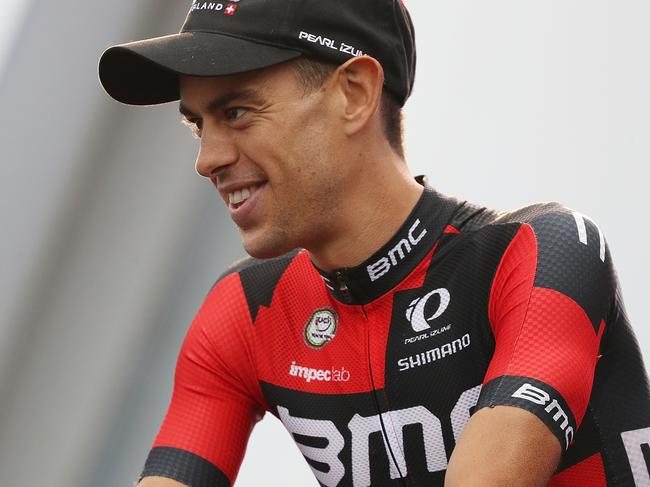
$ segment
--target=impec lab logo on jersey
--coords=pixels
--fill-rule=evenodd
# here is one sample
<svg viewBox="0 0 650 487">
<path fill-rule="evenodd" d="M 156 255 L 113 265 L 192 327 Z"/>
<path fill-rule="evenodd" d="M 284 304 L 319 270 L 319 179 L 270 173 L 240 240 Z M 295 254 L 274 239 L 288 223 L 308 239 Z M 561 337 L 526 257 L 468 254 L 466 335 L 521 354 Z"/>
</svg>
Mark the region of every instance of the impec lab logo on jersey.
<svg viewBox="0 0 650 487">
<path fill-rule="evenodd" d="M 305 343 L 311 348 L 316 349 L 321 349 L 331 341 L 335 337 L 338 326 L 339 319 L 335 310 L 331 308 L 322 308 L 315 311 L 305 325 L 304 334 Z"/>
</svg>

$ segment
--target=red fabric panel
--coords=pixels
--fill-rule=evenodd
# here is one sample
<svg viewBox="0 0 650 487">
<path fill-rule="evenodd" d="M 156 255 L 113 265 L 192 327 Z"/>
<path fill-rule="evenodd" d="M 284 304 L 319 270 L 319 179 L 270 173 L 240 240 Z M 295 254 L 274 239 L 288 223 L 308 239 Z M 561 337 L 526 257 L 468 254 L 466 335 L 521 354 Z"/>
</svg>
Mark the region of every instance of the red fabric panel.
<svg viewBox="0 0 650 487">
<path fill-rule="evenodd" d="M 365 307 L 336 303 L 311 263 L 306 252 L 295 258 L 277 285 L 271 307 L 261 307 L 254 329 L 257 354 L 256 361 L 260 380 L 293 390 L 322 394 L 351 394 L 371 391 L 373 386 L 368 368 L 368 352 L 371 356 L 374 387 L 381 390 L 385 383 L 385 357 L 392 312 L 393 292 L 421 287 L 433 254 L 437 248 L 436 244 L 430 252 L 398 287 Z M 336 308 L 339 320 L 335 338 L 321 349 L 312 349 L 305 344 L 304 333 L 306 323 L 318 308 Z M 306 381 L 302 378 L 290 375 L 289 371 L 293 363 L 319 370 L 343 373 L 346 381 Z"/>
<path fill-rule="evenodd" d="M 507 368 L 515 349 L 517 340 L 523 326 L 534 281 L 537 262 L 537 242 L 532 228 L 527 225 L 522 225 L 504 254 L 495 275 L 492 285 L 488 307 L 488 315 L 496 343 L 496 350 L 486 374 L 484 383 L 507 373 Z"/>
<path fill-rule="evenodd" d="M 276 286 L 271 307 L 260 307 L 254 331 L 259 380 L 292 390 L 323 394 L 341 394 L 371 391 L 371 386 L 366 359 L 358 356 L 359 344 L 365 344 L 367 334 L 365 318 L 361 306 L 348 306 L 335 302 L 320 276 L 314 268 L 307 253 L 303 252 L 294 259 Z M 318 350 L 306 345 L 304 334 L 306 325 L 316 310 L 325 308 L 336 309 L 338 320 L 337 330 L 334 339 Z M 341 374 L 342 381 L 307 381 L 301 377 L 292 376 L 289 372 L 293 364 L 304 367 Z"/>
<path fill-rule="evenodd" d="M 461 232 L 453 226 L 452 225 L 448 225 L 444 228 L 443 233 L 444 234 L 460 234 Z"/>
<path fill-rule="evenodd" d="M 255 372 L 253 352 L 247 344 L 253 341 L 245 335 L 252 332 L 249 315 L 238 274 L 233 274 L 222 281 L 214 288 L 197 314 L 184 341 L 177 364 L 174 389 L 170 406 L 160 431 L 152 447 L 173 447 L 191 452 L 213 463 L 234 483 L 253 426 L 264 412 Z"/>
<path fill-rule="evenodd" d="M 548 487 L 606 487 L 606 480 L 603 462 L 601 454 L 597 453 L 577 464 L 567 469 L 552 477 L 551 481 L 549 482 Z"/>
<path fill-rule="evenodd" d="M 542 288 L 532 288 L 537 257 L 534 236 L 529 226 L 523 226 L 505 255 L 494 283 L 489 307 L 491 323 L 496 340 L 495 353 L 485 378 L 485 382 L 503 375 L 530 377 L 541 381 L 556 389 L 569 405 L 579 426 L 582 420 L 590 395 L 597 358 L 599 341 L 605 326 L 601 326 L 599 335 L 594 334 L 593 327 L 584 310 L 574 301 L 558 291 Z"/>
<path fill-rule="evenodd" d="M 598 336 L 594 334 L 593 327 L 584 310 L 574 301 L 559 292 L 549 289 L 533 288 L 527 315 L 507 370 L 506 375 L 517 375 L 536 378 L 556 389 L 569 405 L 576 419 L 577 425 L 581 423 L 590 396 L 598 350 Z"/>
</svg>

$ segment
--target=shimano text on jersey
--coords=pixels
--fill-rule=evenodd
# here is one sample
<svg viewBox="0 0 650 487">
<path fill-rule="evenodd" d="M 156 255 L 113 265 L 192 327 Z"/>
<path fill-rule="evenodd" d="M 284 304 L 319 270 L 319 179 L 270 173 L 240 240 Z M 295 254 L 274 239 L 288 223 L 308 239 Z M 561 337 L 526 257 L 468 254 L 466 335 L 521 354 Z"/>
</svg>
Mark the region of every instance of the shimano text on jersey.
<svg viewBox="0 0 650 487">
<path fill-rule="evenodd" d="M 470 334 L 466 334 L 461 338 L 457 339 L 438 347 L 407 357 L 398 360 L 399 370 L 402 371 L 428 364 L 454 354 L 470 346 L 471 342 Z"/>
</svg>

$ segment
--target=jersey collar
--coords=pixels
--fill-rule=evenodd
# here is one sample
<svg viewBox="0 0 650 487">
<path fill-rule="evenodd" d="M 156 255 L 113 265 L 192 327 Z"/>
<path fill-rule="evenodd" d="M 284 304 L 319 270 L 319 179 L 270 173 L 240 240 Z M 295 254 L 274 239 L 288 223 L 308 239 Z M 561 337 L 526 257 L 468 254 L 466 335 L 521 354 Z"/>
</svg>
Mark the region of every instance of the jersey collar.
<svg viewBox="0 0 650 487">
<path fill-rule="evenodd" d="M 428 253 L 439 238 L 455 211 L 462 205 L 459 201 L 442 195 L 426 185 L 426 179 L 421 176 L 416 179 L 425 186 L 422 196 L 406 220 L 396 234 L 372 256 L 356 267 L 338 269 L 328 272 L 317 269 L 329 291 L 337 300 L 346 304 L 362 305 L 370 303 L 395 287 L 417 266 Z"/>
</svg>

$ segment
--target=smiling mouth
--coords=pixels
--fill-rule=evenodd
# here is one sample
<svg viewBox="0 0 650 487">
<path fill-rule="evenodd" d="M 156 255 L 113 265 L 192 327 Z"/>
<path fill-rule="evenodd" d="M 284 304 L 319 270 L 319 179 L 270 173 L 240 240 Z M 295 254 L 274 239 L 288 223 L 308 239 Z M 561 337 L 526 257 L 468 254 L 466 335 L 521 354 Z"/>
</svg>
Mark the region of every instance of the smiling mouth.
<svg viewBox="0 0 650 487">
<path fill-rule="evenodd" d="M 252 186 L 240 189 L 235 191 L 228 194 L 229 206 L 233 209 L 237 209 L 243 205 L 255 192 L 261 185 L 252 185 Z"/>
</svg>

